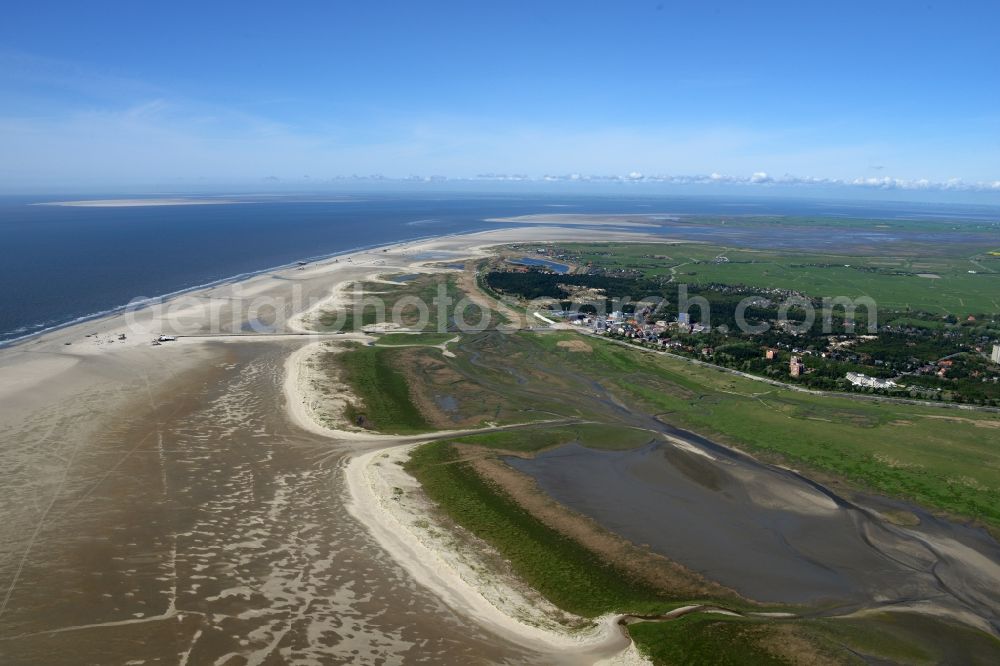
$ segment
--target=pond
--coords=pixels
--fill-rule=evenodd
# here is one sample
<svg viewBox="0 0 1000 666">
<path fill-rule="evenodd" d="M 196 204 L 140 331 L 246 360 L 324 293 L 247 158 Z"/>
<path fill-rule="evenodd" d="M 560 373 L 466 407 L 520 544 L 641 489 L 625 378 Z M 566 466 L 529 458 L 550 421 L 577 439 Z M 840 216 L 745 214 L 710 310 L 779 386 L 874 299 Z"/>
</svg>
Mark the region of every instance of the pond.
<svg viewBox="0 0 1000 666">
<path fill-rule="evenodd" d="M 550 260 L 530 257 L 521 257 L 520 259 L 510 260 L 510 263 L 519 265 L 545 267 L 557 273 L 562 274 L 568 273 L 569 269 L 568 265 L 555 262 Z"/>
</svg>

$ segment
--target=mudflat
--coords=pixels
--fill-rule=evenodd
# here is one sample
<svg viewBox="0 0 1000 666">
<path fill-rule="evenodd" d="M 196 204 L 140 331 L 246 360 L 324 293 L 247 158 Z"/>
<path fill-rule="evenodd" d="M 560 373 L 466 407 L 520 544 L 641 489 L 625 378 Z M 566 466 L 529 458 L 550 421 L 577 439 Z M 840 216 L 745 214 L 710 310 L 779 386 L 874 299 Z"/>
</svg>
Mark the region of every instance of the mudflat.
<svg viewBox="0 0 1000 666">
<path fill-rule="evenodd" d="M 299 270 L 291 269 L 177 298 L 187 337 L 153 346 L 153 336 L 174 332 L 156 311 L 138 311 L 130 323 L 120 315 L 56 331 L 0 351 L 0 482 L 5 490 L 0 505 L 0 662 L 101 663 L 165 659 L 182 663 L 264 663 L 274 659 L 356 663 L 427 660 L 467 663 L 550 663 L 552 655 L 530 651 L 450 608 L 391 559 L 366 527 L 348 514 L 342 468 L 349 456 L 374 444 L 298 426 L 286 395 L 286 361 L 293 352 L 317 340 L 297 323 L 317 303 L 330 301 L 344 284 L 391 270 L 408 271 L 426 261 L 423 253 L 459 257 L 475 255 L 481 247 L 524 237 L 524 232 L 497 231 L 473 236 L 445 238 L 348 256 Z M 243 311 L 246 296 L 283 297 L 278 311 Z M 246 323 L 266 323 L 268 333 L 247 332 Z M 537 237 L 566 235 L 565 230 L 538 230 Z"/>
</svg>

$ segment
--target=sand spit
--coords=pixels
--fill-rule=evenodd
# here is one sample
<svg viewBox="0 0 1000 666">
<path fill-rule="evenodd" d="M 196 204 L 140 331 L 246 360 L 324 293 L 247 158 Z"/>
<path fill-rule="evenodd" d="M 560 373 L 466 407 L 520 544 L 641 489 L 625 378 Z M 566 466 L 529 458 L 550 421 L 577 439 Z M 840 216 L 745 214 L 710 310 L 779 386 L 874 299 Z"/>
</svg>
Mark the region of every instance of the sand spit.
<svg viewBox="0 0 1000 666">
<path fill-rule="evenodd" d="M 85 200 L 46 202 L 37 203 L 32 205 L 46 206 L 104 208 L 143 207 L 170 206 L 211 205 L 255 203 L 255 201 L 234 199 L 202 198 L 154 198 L 149 199 L 118 199 L 96 200 Z"/>
<path fill-rule="evenodd" d="M 541 225 L 550 224 L 568 224 L 599 227 L 604 226 L 657 228 L 661 226 L 648 220 L 663 219 L 643 214 L 607 215 L 574 214 L 570 213 L 555 213 L 553 214 L 539 214 L 500 218 L 489 218 L 485 221 L 498 223 L 537 224 Z"/>
<path fill-rule="evenodd" d="M 562 612 L 511 576 L 484 567 L 481 553 L 489 548 L 485 545 L 457 547 L 461 542 L 443 525 L 434 519 L 432 506 L 422 495 L 417 481 L 403 470 L 402 466 L 415 444 L 408 444 L 369 452 L 352 458 L 344 470 L 351 497 L 347 510 L 371 531 L 378 541 L 417 581 L 433 590 L 450 606 L 511 641 L 532 649 L 551 654 L 554 663 L 646 663 L 635 650 L 628 650 L 630 643 L 618 623 L 620 616 L 605 615 L 590 623 Z"/>
<path fill-rule="evenodd" d="M 315 361 L 318 354 L 336 350 L 336 343 L 313 342 L 293 352 L 286 360 L 284 390 L 288 412 L 293 422 L 309 432 L 348 444 L 356 453 L 344 467 L 350 498 L 347 508 L 399 565 L 456 611 L 514 643 L 543 653 L 553 663 L 647 664 L 618 624 L 621 616 L 608 615 L 591 622 L 562 612 L 513 576 L 485 563 L 489 547 L 480 541 L 470 549 L 451 528 L 433 519 L 433 505 L 422 495 L 418 482 L 401 468 L 413 447 L 437 436 L 457 436 L 469 431 L 451 431 L 414 436 L 383 435 L 354 428 L 337 415 L 352 397 L 341 391 L 317 390 L 324 381 L 316 374 Z M 344 303 L 351 282 L 341 281 L 333 286 L 326 298 L 292 319 L 295 330 L 306 332 L 316 314 Z M 404 266 L 386 263 L 362 279 L 373 282 L 394 268 L 436 273 L 421 261 Z M 468 247 L 463 254 L 469 257 L 486 255 L 484 247 Z M 372 340 L 363 334 L 351 334 L 340 339 Z"/>
</svg>

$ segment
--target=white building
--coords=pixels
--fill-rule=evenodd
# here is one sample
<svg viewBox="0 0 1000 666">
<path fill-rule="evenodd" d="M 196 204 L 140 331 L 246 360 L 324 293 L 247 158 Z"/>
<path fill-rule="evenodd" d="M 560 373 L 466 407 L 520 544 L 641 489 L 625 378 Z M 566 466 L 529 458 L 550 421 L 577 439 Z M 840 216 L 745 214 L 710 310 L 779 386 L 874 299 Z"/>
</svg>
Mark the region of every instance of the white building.
<svg viewBox="0 0 1000 666">
<path fill-rule="evenodd" d="M 991 359 L 993 363 L 1000 364 L 1000 344 L 993 346 L 992 350 Z"/>
<path fill-rule="evenodd" d="M 846 376 L 849 382 L 855 386 L 867 387 L 881 389 L 895 388 L 899 385 L 892 380 L 888 380 L 871 377 L 861 373 L 849 372 Z"/>
</svg>

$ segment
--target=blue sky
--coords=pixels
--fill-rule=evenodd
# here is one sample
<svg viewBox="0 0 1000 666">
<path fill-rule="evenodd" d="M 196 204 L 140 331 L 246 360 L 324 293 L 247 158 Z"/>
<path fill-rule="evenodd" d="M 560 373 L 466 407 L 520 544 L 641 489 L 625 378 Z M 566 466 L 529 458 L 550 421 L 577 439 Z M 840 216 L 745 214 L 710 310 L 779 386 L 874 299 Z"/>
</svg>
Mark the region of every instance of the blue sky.
<svg viewBox="0 0 1000 666">
<path fill-rule="evenodd" d="M 273 176 L 287 183 L 315 182 L 353 174 L 476 176 L 480 174 L 663 176 L 673 182 L 713 182 L 766 187 L 807 181 L 818 187 L 1000 190 L 1000 2 L 575 2 L 185 2 L 9 3 L 0 22 L 0 186 L 4 191 L 121 188 L 209 183 L 253 185 Z"/>
</svg>

